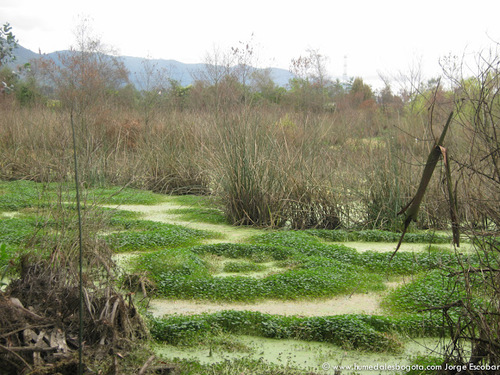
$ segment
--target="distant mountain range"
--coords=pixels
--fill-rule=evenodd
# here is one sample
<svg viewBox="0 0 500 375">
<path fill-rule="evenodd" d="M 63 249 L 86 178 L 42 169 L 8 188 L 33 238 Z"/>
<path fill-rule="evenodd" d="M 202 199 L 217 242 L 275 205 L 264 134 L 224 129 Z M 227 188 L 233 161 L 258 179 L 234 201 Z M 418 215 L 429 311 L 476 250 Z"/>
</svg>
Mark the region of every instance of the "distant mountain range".
<svg viewBox="0 0 500 375">
<path fill-rule="evenodd" d="M 155 59 L 150 61 L 152 66 L 159 70 L 166 70 L 170 78 L 178 82 L 184 87 L 194 82 L 193 75 L 205 71 L 207 66 L 205 63 L 191 64 L 183 63 L 175 60 Z M 143 64 L 144 58 L 125 56 L 117 56 L 123 62 L 129 73 L 129 78 L 130 82 L 140 89 L 141 88 L 140 77 L 143 76 L 144 69 Z M 278 68 L 269 68 L 271 77 L 275 83 L 280 86 L 286 86 L 291 78 L 293 78 L 293 74 L 287 70 Z M 38 59 L 41 55 L 23 47 L 19 46 L 14 52 L 16 57 L 15 65 L 22 65 L 33 59 Z M 42 55 L 53 60 L 57 63 L 61 54 L 67 53 L 70 51 L 59 51 Z"/>
</svg>

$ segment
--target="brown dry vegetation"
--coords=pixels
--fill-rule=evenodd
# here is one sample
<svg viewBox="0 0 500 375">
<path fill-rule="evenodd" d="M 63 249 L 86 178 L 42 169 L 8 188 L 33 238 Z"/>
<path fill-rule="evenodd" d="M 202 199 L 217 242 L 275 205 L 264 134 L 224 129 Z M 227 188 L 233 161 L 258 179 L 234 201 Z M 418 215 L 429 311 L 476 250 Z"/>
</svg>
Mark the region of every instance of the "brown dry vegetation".
<svg viewBox="0 0 500 375">
<path fill-rule="evenodd" d="M 116 106 L 89 110 L 76 122 L 81 176 L 87 185 L 119 184 L 176 194 L 213 194 L 220 198 L 229 219 L 236 224 L 255 224 L 265 226 L 282 226 L 286 224 L 298 229 L 311 227 L 334 228 L 338 226 L 366 225 L 372 227 L 394 227 L 396 213 L 412 194 L 431 136 L 425 135 L 426 121 L 413 116 L 395 117 L 360 109 L 334 113 L 311 113 L 294 111 L 287 108 L 257 106 L 232 108 L 227 114 L 194 109 L 184 110 L 158 108 L 155 117 L 145 125 L 138 110 Z M 72 160 L 69 111 L 65 108 L 47 108 L 43 103 L 25 108 L 13 101 L 4 102 L 0 122 L 0 178 L 5 179 L 29 179 L 37 181 L 60 181 L 71 179 Z M 427 197 L 420 225 L 445 228 L 447 214 L 440 189 L 440 184 L 437 179 Z M 415 133 L 425 140 L 415 140 Z M 458 142 L 452 136 L 450 142 Z"/>
</svg>

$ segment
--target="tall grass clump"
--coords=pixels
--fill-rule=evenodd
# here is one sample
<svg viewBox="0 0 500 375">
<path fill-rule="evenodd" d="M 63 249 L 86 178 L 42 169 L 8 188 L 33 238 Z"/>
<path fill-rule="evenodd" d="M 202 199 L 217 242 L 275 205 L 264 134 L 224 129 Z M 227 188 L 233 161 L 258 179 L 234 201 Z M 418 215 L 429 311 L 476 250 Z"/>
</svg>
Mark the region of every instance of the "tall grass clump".
<svg viewBox="0 0 500 375">
<path fill-rule="evenodd" d="M 273 122 L 273 117 L 243 111 L 237 114 L 233 114 L 217 120 L 217 140 L 220 145 L 214 156 L 214 170 L 217 176 L 216 192 L 225 204 L 225 212 L 229 222 L 240 225 L 251 225 L 277 227 L 288 227 L 299 229 L 314 227 L 335 228 L 340 224 L 335 197 L 330 186 L 323 184 L 319 186 L 313 183 L 316 170 L 315 165 L 317 153 L 311 143 L 320 141 L 312 136 L 310 140 L 298 139 L 296 133 L 305 134 L 304 130 L 294 122 L 287 124 L 285 130 L 279 120 Z M 316 124 L 306 124 L 301 126 L 312 127 Z"/>
<path fill-rule="evenodd" d="M 398 213 L 407 202 L 411 193 L 411 188 L 409 179 L 408 168 L 398 160 L 399 156 L 396 151 L 397 147 L 394 142 L 388 141 L 384 142 L 384 148 L 375 150 L 375 152 L 381 152 L 377 161 L 379 165 L 368 172 L 367 179 L 367 190 L 364 194 L 364 204 L 366 207 L 366 222 L 369 228 L 396 230 L 402 225 Z"/>
<path fill-rule="evenodd" d="M 142 183 L 144 188 L 157 192 L 177 195 L 190 194 L 204 195 L 210 193 L 210 181 L 203 162 L 205 158 L 205 143 L 210 131 L 209 121 L 197 112 L 192 113 L 172 111 L 156 116 L 155 121 L 148 125 L 136 148 L 140 151 L 141 164 L 138 171 L 145 177 Z"/>
<path fill-rule="evenodd" d="M 218 136 L 221 144 L 220 151 L 215 160 L 216 170 L 220 178 L 219 193 L 225 204 L 224 210 L 228 220 L 232 223 L 241 225 L 280 226 L 284 225 L 283 218 L 280 214 L 283 208 L 284 200 L 287 196 L 285 184 L 285 177 L 286 171 L 279 165 L 280 145 L 266 134 L 262 120 L 257 117 L 240 115 L 233 118 L 224 118 L 218 129 Z"/>
</svg>

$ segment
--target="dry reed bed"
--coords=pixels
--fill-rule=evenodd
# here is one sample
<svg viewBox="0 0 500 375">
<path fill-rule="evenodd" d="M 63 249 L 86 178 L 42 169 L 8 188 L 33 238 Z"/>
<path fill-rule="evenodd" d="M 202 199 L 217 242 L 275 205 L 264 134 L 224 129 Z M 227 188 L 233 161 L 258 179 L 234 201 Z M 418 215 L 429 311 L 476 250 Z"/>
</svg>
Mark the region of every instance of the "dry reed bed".
<svg viewBox="0 0 500 375">
<path fill-rule="evenodd" d="M 317 227 L 333 229 L 342 226 L 364 225 L 370 227 L 395 228 L 400 224 L 396 214 L 414 192 L 431 138 L 424 120 L 412 115 L 395 118 L 378 113 L 355 110 L 339 113 L 316 113 L 292 112 L 279 108 L 235 108 L 225 111 L 157 111 L 145 121 L 140 111 L 116 106 L 100 106 L 75 116 L 82 181 L 89 186 L 112 184 L 125 185 L 176 194 L 215 194 L 231 223 L 277 227 L 287 226 L 298 229 Z M 63 108 L 48 108 L 42 105 L 26 108 L 13 103 L 4 106 L 0 120 L 0 179 L 29 179 L 37 181 L 53 181 L 71 178 L 72 156 L 70 140 L 69 112 Z M 447 214 L 440 181 L 436 178 L 431 185 L 422 212 L 421 227 L 445 227 Z M 460 145 L 457 137 L 450 136 L 453 145 Z"/>
</svg>

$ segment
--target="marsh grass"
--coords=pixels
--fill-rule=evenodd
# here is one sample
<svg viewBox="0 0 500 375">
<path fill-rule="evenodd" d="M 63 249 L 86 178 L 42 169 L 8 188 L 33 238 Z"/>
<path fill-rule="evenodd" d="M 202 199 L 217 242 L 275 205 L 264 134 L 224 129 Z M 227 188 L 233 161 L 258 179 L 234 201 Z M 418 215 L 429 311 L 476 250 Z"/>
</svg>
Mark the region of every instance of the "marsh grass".
<svg viewBox="0 0 500 375">
<path fill-rule="evenodd" d="M 365 227 L 397 229 L 398 222 L 393 215 L 413 192 L 412 180 L 426 151 L 424 142 L 416 142 L 409 134 L 426 130 L 420 119 L 400 118 L 397 129 L 388 126 L 383 115 L 368 115 L 362 111 L 345 111 L 337 113 L 305 113 L 290 111 L 285 108 L 236 106 L 219 114 L 212 109 L 160 110 L 145 124 L 141 112 L 133 108 L 116 107 L 109 101 L 100 106 L 88 108 L 78 125 L 77 133 L 81 178 L 86 188 L 116 185 L 147 189 L 162 193 L 212 195 L 229 223 L 299 229 L 312 228 Z M 4 162 L 0 166 L 0 178 L 63 182 L 71 180 L 71 146 L 68 128 L 69 114 L 65 108 L 51 108 L 41 105 L 25 108 L 13 104 L 0 119 L 0 156 Z M 442 201 L 437 198 L 440 186 L 432 186 L 424 204 L 422 226 L 435 225 L 443 227 L 442 218 L 447 216 Z M 122 201 L 135 201 L 125 190 Z M 371 118 L 367 129 L 366 116 Z M 410 160 L 405 160 L 405 155 L 412 155 Z M 400 130 L 409 135 L 402 136 Z"/>
<path fill-rule="evenodd" d="M 217 135 L 221 146 L 213 155 L 214 170 L 220 178 L 220 186 L 216 193 L 226 205 L 224 210 L 229 222 L 236 224 L 275 227 L 287 226 L 296 229 L 303 229 L 312 227 L 337 228 L 340 224 L 336 199 L 330 187 L 314 183 L 317 177 L 316 159 L 320 158 L 318 145 L 321 140 L 312 136 L 301 139 L 298 134 L 307 136 L 309 130 L 317 136 L 319 131 L 312 131 L 317 124 L 307 119 L 299 125 L 293 123 L 285 128 L 271 124 L 269 119 L 252 111 L 244 112 L 222 118 L 217 125 Z"/>
</svg>

